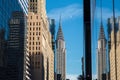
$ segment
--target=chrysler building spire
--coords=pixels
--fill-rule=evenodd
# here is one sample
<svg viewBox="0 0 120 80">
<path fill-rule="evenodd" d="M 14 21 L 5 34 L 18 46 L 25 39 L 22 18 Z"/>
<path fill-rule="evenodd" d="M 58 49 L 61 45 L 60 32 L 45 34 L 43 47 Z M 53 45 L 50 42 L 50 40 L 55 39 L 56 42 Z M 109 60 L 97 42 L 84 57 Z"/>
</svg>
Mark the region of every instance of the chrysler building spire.
<svg viewBox="0 0 120 80">
<path fill-rule="evenodd" d="M 57 40 L 60 39 L 64 41 L 64 38 L 62 30 L 61 17 L 60 15 L 59 27 L 57 34 Z"/>
<path fill-rule="evenodd" d="M 107 69 L 106 60 L 107 60 L 106 57 L 106 40 L 103 26 L 101 24 L 100 29 L 100 30 L 98 42 L 98 47 L 97 51 L 98 49 L 97 56 L 97 70 L 98 80 L 103 80 L 103 76 L 106 75 L 106 67 Z"/>
<path fill-rule="evenodd" d="M 101 24 L 100 28 L 99 39 L 100 40 L 101 39 L 105 39 L 105 35 L 103 25 Z"/>
<path fill-rule="evenodd" d="M 61 22 L 61 18 L 60 17 L 59 28 L 57 34 L 57 38 L 56 42 L 57 40 L 56 45 L 56 62 L 57 60 L 56 67 L 57 65 L 56 69 L 57 73 L 57 79 L 60 75 L 61 76 L 61 80 L 66 80 L 66 50 L 65 43 L 62 30 Z"/>
</svg>

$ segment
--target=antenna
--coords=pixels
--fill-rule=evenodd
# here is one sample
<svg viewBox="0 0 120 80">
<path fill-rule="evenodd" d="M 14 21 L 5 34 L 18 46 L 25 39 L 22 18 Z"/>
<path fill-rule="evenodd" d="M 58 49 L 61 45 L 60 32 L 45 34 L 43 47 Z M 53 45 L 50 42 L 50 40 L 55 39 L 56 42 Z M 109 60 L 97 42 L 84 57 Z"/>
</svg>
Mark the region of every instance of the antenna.
<svg viewBox="0 0 120 80">
<path fill-rule="evenodd" d="M 61 26 L 62 22 L 61 17 L 61 13 L 60 15 L 59 22 L 59 26 Z"/>
</svg>

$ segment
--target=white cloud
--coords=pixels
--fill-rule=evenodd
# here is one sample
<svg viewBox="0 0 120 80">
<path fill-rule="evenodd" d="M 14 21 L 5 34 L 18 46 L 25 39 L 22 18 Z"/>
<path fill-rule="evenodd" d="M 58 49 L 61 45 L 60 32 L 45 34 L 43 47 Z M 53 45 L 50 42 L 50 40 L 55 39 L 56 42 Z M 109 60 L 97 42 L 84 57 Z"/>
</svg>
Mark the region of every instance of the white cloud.
<svg viewBox="0 0 120 80">
<path fill-rule="evenodd" d="M 102 11 L 102 18 L 103 20 L 107 20 L 107 19 L 112 17 L 113 15 L 112 9 L 108 8 L 103 8 Z M 101 20 L 101 9 L 100 8 L 96 8 L 96 18 L 100 20 Z M 115 13 L 116 16 L 120 16 L 120 11 L 119 10 L 115 10 L 116 15 Z"/>
<path fill-rule="evenodd" d="M 73 74 L 69 74 L 65 77 L 68 79 L 73 80 L 77 80 L 78 75 Z"/>
<path fill-rule="evenodd" d="M 93 80 L 97 79 L 97 75 L 95 74 L 92 75 Z"/>
<path fill-rule="evenodd" d="M 52 9 L 52 10 L 48 12 L 48 17 L 51 18 L 56 19 L 54 20 L 59 21 L 59 18 L 61 14 L 62 16 L 62 20 L 68 20 L 72 18 L 84 16 L 81 14 L 83 13 L 82 8 L 79 4 L 72 4 L 64 7 Z"/>
<path fill-rule="evenodd" d="M 73 80 L 79 80 L 77 79 L 79 75 L 73 74 L 69 74 L 65 77 L 68 79 Z M 97 75 L 95 74 L 92 75 L 92 80 L 93 80 L 97 79 Z"/>
</svg>

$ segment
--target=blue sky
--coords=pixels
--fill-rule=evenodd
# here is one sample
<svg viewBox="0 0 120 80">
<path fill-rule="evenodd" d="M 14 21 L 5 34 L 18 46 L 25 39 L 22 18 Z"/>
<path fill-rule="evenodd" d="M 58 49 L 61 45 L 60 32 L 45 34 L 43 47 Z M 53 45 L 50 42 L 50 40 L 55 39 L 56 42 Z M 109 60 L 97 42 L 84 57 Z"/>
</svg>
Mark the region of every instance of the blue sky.
<svg viewBox="0 0 120 80">
<path fill-rule="evenodd" d="M 56 33 L 58 29 L 58 24 L 60 15 L 62 15 L 62 27 L 65 39 L 67 52 L 66 62 L 67 62 L 66 66 L 67 70 L 66 69 L 67 77 L 68 77 L 72 80 L 76 80 L 76 77 L 81 74 L 81 58 L 83 54 L 83 10 L 83 0 L 50 0 L 46 0 L 46 4 L 47 12 L 48 17 L 53 18 L 56 20 Z M 96 60 L 96 56 L 97 38 L 98 38 L 97 36 L 99 32 L 100 20 L 100 0 L 96 0 L 97 4 L 96 2 L 97 7 L 96 5 L 95 22 L 94 27 L 92 29 L 92 34 L 94 43 L 93 46 L 92 50 L 93 50 L 92 56 L 93 62 L 93 77 L 96 77 L 96 66 L 95 62 Z M 108 33 L 106 32 L 107 28 L 107 18 L 111 17 L 112 15 L 112 0 L 103 0 L 103 21 L 104 23 L 105 33 Z M 116 0 L 116 16 L 120 15 L 120 7 L 117 3 L 120 3 L 120 0 Z"/>
<path fill-rule="evenodd" d="M 82 15 L 83 17 L 82 12 L 82 1 L 80 0 L 68 0 L 70 1 L 62 0 L 57 0 L 57 3 L 56 0 L 47 0 L 47 12 L 49 17 L 52 18 L 56 19 L 56 33 L 58 29 L 58 25 L 60 14 L 62 15 L 62 27 L 63 31 L 66 44 L 66 48 L 67 50 L 66 55 L 67 53 L 66 57 L 67 59 L 66 69 L 67 77 L 71 78 L 71 80 L 77 80 L 73 78 L 76 78 L 81 72 L 81 58 L 83 54 L 83 47 L 82 49 L 83 43 L 82 39 L 83 35 L 83 28 Z"/>
</svg>

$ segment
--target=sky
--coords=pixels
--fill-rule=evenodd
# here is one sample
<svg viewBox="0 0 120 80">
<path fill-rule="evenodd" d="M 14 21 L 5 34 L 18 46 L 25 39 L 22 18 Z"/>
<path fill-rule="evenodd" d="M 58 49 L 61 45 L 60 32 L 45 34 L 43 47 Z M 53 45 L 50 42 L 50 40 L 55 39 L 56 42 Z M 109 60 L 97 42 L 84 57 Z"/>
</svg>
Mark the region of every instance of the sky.
<svg viewBox="0 0 120 80">
<path fill-rule="evenodd" d="M 83 55 L 83 0 L 46 0 L 46 2 L 47 16 L 56 20 L 56 33 L 58 30 L 58 26 L 60 15 L 62 16 L 62 28 L 66 44 L 66 70 L 67 78 L 69 78 L 71 80 L 77 80 L 78 75 L 82 74 L 81 73 L 81 58 Z M 100 0 L 96 0 L 96 11 L 94 17 L 95 15 L 94 27 L 92 27 L 92 60 L 92 73 L 94 78 L 96 78 L 96 54 L 97 42 L 99 30 L 100 22 Z M 102 0 L 104 1 L 102 6 L 103 12 L 103 20 L 102 18 L 104 25 L 105 33 L 107 36 L 107 19 L 112 16 L 112 0 Z M 120 15 L 120 6 L 117 4 L 120 3 L 120 0 L 115 0 L 116 16 Z"/>
</svg>

